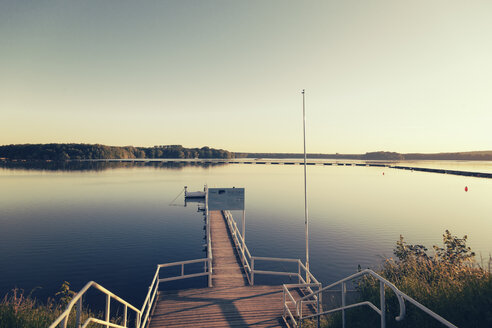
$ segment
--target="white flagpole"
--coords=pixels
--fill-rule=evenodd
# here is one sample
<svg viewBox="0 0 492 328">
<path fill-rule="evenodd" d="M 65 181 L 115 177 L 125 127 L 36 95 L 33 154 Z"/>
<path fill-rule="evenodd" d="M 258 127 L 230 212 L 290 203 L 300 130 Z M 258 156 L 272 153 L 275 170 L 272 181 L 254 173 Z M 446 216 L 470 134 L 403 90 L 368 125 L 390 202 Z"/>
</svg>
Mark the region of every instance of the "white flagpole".
<svg viewBox="0 0 492 328">
<path fill-rule="evenodd" d="M 303 88 L 302 92 L 303 100 L 303 124 L 304 146 L 304 183 L 305 213 L 305 231 L 306 253 L 306 265 L 305 263 L 306 271 L 306 282 L 310 284 L 310 278 L 308 273 L 309 271 L 309 228 L 308 215 L 307 194 L 307 190 L 306 171 L 307 167 L 306 144 L 306 128 L 305 105 L 305 91 Z"/>
</svg>

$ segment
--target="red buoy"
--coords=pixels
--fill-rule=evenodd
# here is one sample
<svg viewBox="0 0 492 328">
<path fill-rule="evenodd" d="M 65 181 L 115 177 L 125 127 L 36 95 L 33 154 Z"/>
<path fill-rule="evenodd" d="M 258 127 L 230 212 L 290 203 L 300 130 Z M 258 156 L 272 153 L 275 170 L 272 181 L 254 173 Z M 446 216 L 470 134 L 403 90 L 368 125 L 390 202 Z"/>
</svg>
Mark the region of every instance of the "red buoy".
<svg viewBox="0 0 492 328">
<path fill-rule="evenodd" d="M 468 187 L 466 185 L 465 187 L 465 192 L 469 191 L 468 190 Z"/>
</svg>

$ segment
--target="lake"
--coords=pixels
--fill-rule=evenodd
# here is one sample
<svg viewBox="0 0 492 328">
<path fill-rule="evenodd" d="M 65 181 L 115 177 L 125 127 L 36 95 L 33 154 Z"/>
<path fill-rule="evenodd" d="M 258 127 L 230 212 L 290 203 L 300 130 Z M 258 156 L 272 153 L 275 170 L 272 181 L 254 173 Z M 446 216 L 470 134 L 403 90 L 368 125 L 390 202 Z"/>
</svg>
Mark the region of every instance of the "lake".
<svg viewBox="0 0 492 328">
<path fill-rule="evenodd" d="M 79 290 L 86 282 L 93 280 L 138 306 L 143 301 L 157 264 L 205 257 L 204 245 L 203 214 L 198 212 L 196 203 L 184 207 L 183 194 L 170 205 L 186 185 L 190 191 L 203 189 L 205 183 L 210 187 L 244 187 L 246 191 L 246 241 L 253 256 L 304 258 L 304 222 L 303 167 L 298 165 L 258 165 L 232 164 L 203 166 L 153 163 L 77 163 L 58 165 L 48 163 L 25 167 L 0 166 L 0 296 L 17 286 L 41 299 L 54 295 L 64 281 L 70 281 L 73 290 Z M 442 235 L 446 229 L 459 236 L 468 235 L 468 244 L 478 255 L 487 258 L 492 251 L 492 180 L 488 179 L 399 170 L 379 167 L 327 166 L 308 166 L 308 189 L 310 228 L 310 269 L 324 285 L 355 272 L 358 266 L 376 268 L 383 258 L 389 257 L 401 233 L 409 243 L 442 246 Z M 473 171 L 492 172 L 492 163 L 447 163 L 447 167 Z M 427 163 L 426 167 L 439 167 L 440 162 Z M 237 221 L 241 219 L 240 213 L 233 212 Z"/>
</svg>

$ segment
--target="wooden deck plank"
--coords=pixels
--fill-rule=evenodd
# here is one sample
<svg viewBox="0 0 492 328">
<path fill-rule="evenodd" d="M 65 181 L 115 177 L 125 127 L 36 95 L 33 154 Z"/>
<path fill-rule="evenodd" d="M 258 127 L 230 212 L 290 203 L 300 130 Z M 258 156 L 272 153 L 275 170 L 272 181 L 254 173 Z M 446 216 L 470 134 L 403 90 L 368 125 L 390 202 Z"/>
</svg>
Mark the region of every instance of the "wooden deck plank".
<svg viewBox="0 0 492 328">
<path fill-rule="evenodd" d="M 260 328 L 273 327 L 284 327 L 282 316 L 283 310 L 283 303 L 282 286 L 249 286 L 234 244 L 227 227 L 225 219 L 220 211 L 210 211 L 210 217 L 211 241 L 213 260 L 212 288 L 202 288 L 160 292 L 150 322 L 149 328 L 172 327 L 256 327 Z M 299 294 L 294 291 L 295 297 L 300 298 Z M 310 311 L 307 307 L 302 311 Z"/>
</svg>

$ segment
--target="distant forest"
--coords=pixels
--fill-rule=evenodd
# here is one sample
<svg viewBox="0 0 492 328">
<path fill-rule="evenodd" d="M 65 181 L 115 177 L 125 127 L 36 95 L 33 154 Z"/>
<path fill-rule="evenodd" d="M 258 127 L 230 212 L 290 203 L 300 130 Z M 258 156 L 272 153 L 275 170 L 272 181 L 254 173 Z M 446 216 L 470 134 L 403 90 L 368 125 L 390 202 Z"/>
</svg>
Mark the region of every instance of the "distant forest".
<svg viewBox="0 0 492 328">
<path fill-rule="evenodd" d="M 0 158 L 18 160 L 51 160 L 56 161 L 71 160 L 94 159 L 144 159 L 177 158 L 190 159 L 197 158 L 202 159 L 217 158 L 221 159 L 240 158 L 303 158 L 303 153 L 250 153 L 232 152 L 225 150 L 207 147 L 195 148 L 186 148 L 180 145 L 168 145 L 149 147 L 141 147 L 127 146 L 123 147 L 94 144 L 23 144 L 19 145 L 8 145 L 0 146 Z M 341 159 L 364 160 L 386 160 L 391 161 L 414 160 L 473 160 L 492 161 L 492 151 L 481 151 L 425 154 L 421 153 L 411 153 L 403 154 L 395 152 L 378 151 L 361 154 L 308 154 L 309 159 Z"/>
<path fill-rule="evenodd" d="M 98 144 L 24 144 L 20 145 L 8 145 L 0 146 L 0 158 L 23 160 L 54 160 L 58 161 L 69 160 L 94 159 L 106 159 L 167 158 L 184 158 L 188 159 L 197 158 L 234 158 L 234 153 L 225 150 L 206 147 L 198 148 L 186 148 L 180 145 L 172 145 L 148 147 L 139 147 L 127 146 L 123 147 L 102 145 Z"/>
<path fill-rule="evenodd" d="M 389 160 L 393 161 L 412 160 L 463 160 L 492 161 L 492 151 L 476 151 L 466 152 L 444 153 L 433 153 L 429 154 L 421 153 L 409 153 L 405 154 L 394 152 L 377 151 L 379 152 L 370 152 L 363 154 L 307 154 L 307 157 L 311 159 L 341 159 L 364 160 Z M 235 153 L 236 157 L 259 158 L 303 158 L 303 153 Z"/>
</svg>

